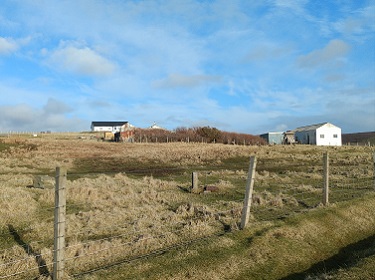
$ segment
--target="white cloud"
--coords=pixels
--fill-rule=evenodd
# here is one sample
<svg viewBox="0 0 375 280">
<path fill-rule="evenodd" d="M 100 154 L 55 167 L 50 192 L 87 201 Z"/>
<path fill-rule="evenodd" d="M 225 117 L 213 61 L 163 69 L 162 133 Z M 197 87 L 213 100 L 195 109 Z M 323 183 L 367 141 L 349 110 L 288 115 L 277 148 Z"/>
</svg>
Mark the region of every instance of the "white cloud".
<svg viewBox="0 0 375 280">
<path fill-rule="evenodd" d="M 277 126 L 276 124 L 275 131 L 284 132 L 288 130 L 288 126 L 285 124 L 278 124 Z"/>
<path fill-rule="evenodd" d="M 325 76 L 324 80 L 329 83 L 336 83 L 344 81 L 346 77 L 346 75 L 341 74 L 337 74 L 333 73 L 331 74 L 327 74 L 329 75 Z"/>
<path fill-rule="evenodd" d="M 284 8 L 289 9 L 297 13 L 302 13 L 304 9 L 303 10 L 303 6 L 307 3 L 307 0 L 275 0 L 274 3 L 276 7 Z"/>
<path fill-rule="evenodd" d="M 15 41 L 15 40 L 8 38 L 0 37 L 0 55 L 6 55 L 11 53 L 17 50 L 18 49 L 18 45 Z"/>
<path fill-rule="evenodd" d="M 300 56 L 297 61 L 299 67 L 304 68 L 311 68 L 326 64 L 332 62 L 337 62 L 341 58 L 345 56 L 350 50 L 350 46 L 341 40 L 335 39 L 329 42 L 325 47 L 321 49 L 315 50 L 305 55 Z"/>
<path fill-rule="evenodd" d="M 371 5 L 373 6 L 368 6 L 351 12 L 349 16 L 338 21 L 333 23 L 333 27 L 338 31 L 346 35 L 363 35 L 367 33 L 371 36 L 375 30 L 375 22 L 374 18 L 375 10 L 375 5 Z"/>
<path fill-rule="evenodd" d="M 248 133 L 255 133 L 251 128 L 255 124 L 259 125 L 263 124 L 267 121 L 263 112 L 253 112 L 244 106 L 223 107 L 218 105 L 216 100 L 201 98 L 198 102 L 195 100 L 177 103 L 178 102 L 164 103 L 158 102 L 140 103 L 126 109 L 132 119 L 128 121 L 138 126 L 145 127 L 151 125 L 154 121 L 159 125 L 171 129 L 178 127 L 212 126 L 225 131 L 234 131 Z"/>
<path fill-rule="evenodd" d="M 229 80 L 228 85 L 228 90 L 227 94 L 230 96 L 236 96 L 235 86 L 233 80 Z"/>
<path fill-rule="evenodd" d="M 1 106 L 0 114 L 1 118 L 1 123 L 0 123 L 2 127 L 7 127 L 10 129 L 16 130 L 17 129 L 21 126 L 26 126 L 30 125 L 33 121 L 34 120 L 38 118 L 39 113 L 34 110 L 29 106 L 25 104 L 17 104 L 19 105 L 9 106 Z"/>
<path fill-rule="evenodd" d="M 214 83 L 217 83 L 221 81 L 221 77 L 217 76 L 207 75 L 184 75 L 173 73 L 175 74 L 171 74 L 165 79 L 160 80 L 153 82 L 153 86 L 157 88 L 162 88 L 166 89 L 171 88 L 191 88 Z"/>
<path fill-rule="evenodd" d="M 244 58 L 249 61 L 257 61 L 272 60 L 280 58 L 289 54 L 292 52 L 292 48 L 290 47 L 275 46 L 274 44 L 264 43 L 258 45 L 251 49 L 247 56 Z"/>
<path fill-rule="evenodd" d="M 57 100 L 53 98 L 49 98 L 46 105 L 43 107 L 44 113 L 49 115 L 52 114 L 62 114 L 73 111 L 72 110 L 72 108 L 63 102 Z"/>
<path fill-rule="evenodd" d="M 322 90 L 318 89 L 313 90 L 309 90 L 304 93 L 304 89 L 298 90 L 305 96 L 311 96 L 311 100 L 307 98 L 302 98 L 301 103 L 303 106 L 298 112 L 298 114 L 294 114 L 291 110 L 287 110 L 287 105 L 275 116 L 269 118 L 268 123 L 269 131 L 281 124 L 286 124 L 288 129 L 293 129 L 299 126 L 328 121 L 342 128 L 344 133 L 366 131 L 374 131 L 375 103 L 374 90 L 370 88 L 361 88 L 345 87 L 342 89 L 333 91 L 326 89 Z"/>
<path fill-rule="evenodd" d="M 74 46 L 66 46 L 56 50 L 51 54 L 50 61 L 53 65 L 55 67 L 75 73 L 80 75 L 93 76 L 106 76 L 112 74 L 116 68 L 114 63 L 113 63 L 90 48 L 86 47 L 79 48 Z"/>
<path fill-rule="evenodd" d="M 154 121 L 169 128 L 196 124 L 216 126 L 224 130 L 259 132 L 267 131 L 267 122 L 272 121 L 270 129 L 281 128 L 305 119 L 297 125 L 307 124 L 317 116 L 324 121 L 328 119 L 319 112 L 333 95 L 343 97 L 336 90 L 350 84 L 374 89 L 372 49 L 374 35 L 373 7 L 358 8 L 367 4 L 335 3 L 331 5 L 307 0 L 225 1 L 164 1 L 163 6 L 157 1 L 107 1 L 99 0 L 59 1 L 55 3 L 28 0 L 4 1 L 11 12 L 3 15 L 15 22 L 12 28 L 5 25 L 0 11 L 0 24 L 6 32 L 0 38 L 0 54 L 18 53 L 1 61 L 3 71 L 0 76 L 0 128 L 5 119 L 13 123 L 8 127 L 22 126 L 15 112 L 27 117 L 25 123 L 30 127 L 53 124 L 60 130 L 64 126 L 68 131 L 78 128 L 68 116 L 76 114 L 90 121 L 98 119 L 126 119 L 135 124 L 149 126 Z M 354 94 L 353 99 L 373 100 L 370 95 Z M 12 81 L 11 88 L 1 84 L 1 78 Z M 45 66 L 62 71 L 58 75 Z M 25 39 L 12 38 L 13 34 Z M 76 74 L 74 78 L 64 72 Z M 347 109 L 356 102 L 346 104 Z M 364 116 L 371 112 L 367 107 Z M 63 95 L 65 103 L 58 100 Z M 24 101 L 29 106 L 20 107 Z M 345 67 L 337 68 L 344 61 Z M 287 115 L 288 120 L 278 118 Z M 313 69 L 307 73 L 303 69 Z M 331 112 L 337 110 L 332 105 Z"/>
<path fill-rule="evenodd" d="M 18 104 L 14 105 L 0 106 L 0 132 L 13 131 L 40 131 L 44 130 L 63 131 L 77 131 L 85 129 L 88 130 L 88 125 L 83 120 L 76 118 L 69 118 L 63 113 L 66 111 L 51 110 L 57 105 L 60 107 L 69 107 L 62 102 L 61 102 L 51 98 L 43 109 L 34 108 L 26 104 Z"/>
</svg>

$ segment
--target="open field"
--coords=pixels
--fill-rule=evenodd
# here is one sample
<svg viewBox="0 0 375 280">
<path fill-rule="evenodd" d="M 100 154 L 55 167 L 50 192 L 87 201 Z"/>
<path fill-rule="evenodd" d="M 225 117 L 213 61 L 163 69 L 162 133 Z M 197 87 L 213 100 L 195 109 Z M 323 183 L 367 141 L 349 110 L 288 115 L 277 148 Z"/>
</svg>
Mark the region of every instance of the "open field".
<svg viewBox="0 0 375 280">
<path fill-rule="evenodd" d="M 371 267 L 374 262 L 375 209 L 373 147 L 255 146 L 190 143 L 166 143 L 162 144 L 98 142 L 88 134 L 53 134 L 34 137 L 26 135 L 0 138 L 0 279 L 47 279 L 52 270 L 54 206 L 54 179 L 56 166 L 64 166 L 68 169 L 65 278 L 100 279 L 276 279 L 285 277 L 299 279 L 333 275 L 347 279 L 343 275 L 347 273 L 354 279 L 364 279 L 375 275 L 375 271 L 365 270 L 371 274 L 361 276 L 361 267 Z M 257 165 L 250 228 L 239 230 L 250 155 L 257 156 Z M 327 151 L 330 159 L 331 205 L 326 207 L 321 206 L 323 173 L 322 156 Z M 199 172 L 201 194 L 190 193 L 192 171 Z M 43 175 L 45 189 L 32 187 L 34 175 Z M 333 266 L 324 272 L 318 264 L 325 260 Z M 344 259 L 355 251 L 358 261 L 349 263 Z M 203 186 L 214 186 L 217 191 L 203 193 Z M 361 240 L 367 240 L 366 250 L 361 247 Z M 341 259 L 343 266 L 333 265 Z M 343 250 L 340 258 L 333 258 Z"/>
</svg>

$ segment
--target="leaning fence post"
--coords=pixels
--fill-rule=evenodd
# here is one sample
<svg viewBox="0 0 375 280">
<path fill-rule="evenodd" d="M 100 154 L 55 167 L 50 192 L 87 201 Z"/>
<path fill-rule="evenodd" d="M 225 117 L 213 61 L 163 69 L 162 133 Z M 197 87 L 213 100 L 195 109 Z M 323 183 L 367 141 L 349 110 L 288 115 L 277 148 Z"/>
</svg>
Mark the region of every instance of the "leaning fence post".
<svg viewBox="0 0 375 280">
<path fill-rule="evenodd" d="M 326 206 L 329 202 L 329 157 L 328 152 L 327 152 L 323 154 L 323 179 L 324 183 L 323 188 L 323 205 L 325 205 Z"/>
<path fill-rule="evenodd" d="M 66 208 L 66 180 L 67 174 L 66 169 L 61 167 L 57 167 L 56 170 L 55 200 L 54 223 L 54 248 L 53 271 L 53 280 L 59 280 L 63 278 L 64 270 L 64 259 L 65 237 Z"/>
<path fill-rule="evenodd" d="M 256 159 L 255 155 L 250 157 L 250 162 L 247 180 L 246 185 L 246 190 L 243 209 L 242 212 L 241 223 L 240 228 L 243 229 L 245 228 L 249 220 L 250 215 L 250 211 L 252 200 L 253 189 L 255 176 L 256 163 Z"/>
<path fill-rule="evenodd" d="M 192 187 L 191 192 L 194 193 L 198 193 L 199 191 L 199 187 L 198 172 L 192 172 Z"/>
</svg>

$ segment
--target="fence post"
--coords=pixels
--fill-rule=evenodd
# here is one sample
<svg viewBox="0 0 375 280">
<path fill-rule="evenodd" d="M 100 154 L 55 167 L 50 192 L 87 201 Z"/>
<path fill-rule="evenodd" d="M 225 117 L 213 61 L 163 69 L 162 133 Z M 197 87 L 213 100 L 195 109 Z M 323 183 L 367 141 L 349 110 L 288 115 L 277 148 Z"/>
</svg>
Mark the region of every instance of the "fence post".
<svg viewBox="0 0 375 280">
<path fill-rule="evenodd" d="M 327 152 L 323 154 L 323 179 L 324 183 L 323 188 L 323 205 L 326 206 L 329 202 L 329 157 L 328 152 Z"/>
<path fill-rule="evenodd" d="M 242 212 L 241 223 L 240 228 L 243 229 L 245 228 L 249 220 L 250 215 L 250 211 L 252 200 L 253 189 L 255 176 L 256 163 L 256 159 L 255 155 L 250 157 L 250 162 L 247 180 L 246 185 L 246 190 L 243 209 Z"/>
<path fill-rule="evenodd" d="M 375 189 L 375 152 L 373 153 L 373 157 L 374 171 L 374 176 L 373 174 L 374 180 L 374 191 Z"/>
<path fill-rule="evenodd" d="M 54 224 L 54 248 L 53 271 L 53 280 L 59 280 L 63 278 L 64 270 L 64 260 L 65 238 L 65 233 L 66 211 L 66 190 L 65 186 L 66 184 L 67 172 L 65 168 L 60 167 L 56 167 L 56 174 L 55 197 Z"/>
<path fill-rule="evenodd" d="M 199 187 L 198 172 L 192 172 L 192 187 L 191 192 L 194 193 L 198 193 Z"/>
</svg>

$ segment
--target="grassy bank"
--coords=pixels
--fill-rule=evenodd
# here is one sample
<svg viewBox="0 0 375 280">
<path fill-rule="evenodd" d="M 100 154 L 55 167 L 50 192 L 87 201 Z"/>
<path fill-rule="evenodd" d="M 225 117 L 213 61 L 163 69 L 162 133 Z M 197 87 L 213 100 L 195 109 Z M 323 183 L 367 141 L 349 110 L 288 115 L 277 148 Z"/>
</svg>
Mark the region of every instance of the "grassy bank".
<svg viewBox="0 0 375 280">
<path fill-rule="evenodd" d="M 85 279 L 195 279 L 324 279 L 319 277 L 330 275 L 339 279 L 370 279 L 375 276 L 375 261 L 374 257 L 375 251 L 374 237 L 375 231 L 375 195 L 331 206 L 327 208 L 320 208 L 303 215 L 299 215 L 279 222 L 256 224 L 244 231 L 238 231 L 219 236 L 214 236 L 164 252 L 160 255 L 134 261 L 79 277 Z"/>
</svg>

